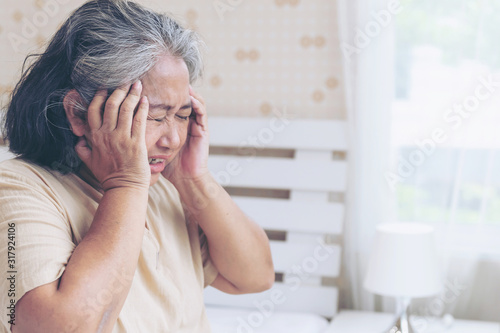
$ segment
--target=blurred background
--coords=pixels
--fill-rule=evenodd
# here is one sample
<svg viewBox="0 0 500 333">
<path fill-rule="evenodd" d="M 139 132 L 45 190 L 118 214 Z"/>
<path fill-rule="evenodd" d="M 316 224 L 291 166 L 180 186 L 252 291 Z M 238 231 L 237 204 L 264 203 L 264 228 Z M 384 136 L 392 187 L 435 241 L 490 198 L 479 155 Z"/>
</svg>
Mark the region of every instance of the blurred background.
<svg viewBox="0 0 500 333">
<path fill-rule="evenodd" d="M 336 15 L 337 9 L 334 1 L 233 1 L 235 7 L 222 0 L 220 9 L 215 1 L 178 0 L 161 1 L 141 0 L 137 2 L 157 10 L 169 13 L 182 24 L 197 31 L 206 43 L 205 58 L 205 78 L 196 84 L 210 106 L 209 112 L 214 115 L 247 116 L 254 117 L 265 116 L 271 113 L 272 106 L 281 107 L 286 105 L 289 112 L 308 118 L 345 118 L 342 87 L 342 68 L 338 43 Z M 19 75 L 20 67 L 27 53 L 40 51 L 67 15 L 86 1 L 78 0 L 23 0 L 14 2 L 2 1 L 0 37 L 1 44 L 0 93 L 8 92 Z M 25 27 L 25 19 L 34 25 L 34 32 Z"/>
<path fill-rule="evenodd" d="M 350 185 L 351 197 L 349 213 L 346 222 L 346 267 L 351 285 L 347 307 L 370 309 L 387 309 L 393 307 L 388 299 L 370 296 L 361 288 L 366 269 L 366 259 L 374 234 L 374 226 L 384 221 L 419 222 L 431 225 L 436 229 L 447 285 L 440 299 L 413 302 L 413 312 L 426 314 L 434 302 L 441 305 L 431 311 L 437 316 L 449 313 L 459 318 L 491 320 L 500 321 L 500 288 L 496 282 L 500 277 L 500 172 L 500 96 L 499 45 L 495 40 L 499 34 L 500 2 L 487 0 L 459 0 L 344 1 L 339 0 L 340 15 L 341 47 L 345 65 L 346 99 L 348 119 L 352 129 L 351 166 L 352 173 Z"/>
<path fill-rule="evenodd" d="M 197 31 L 206 43 L 205 77 L 195 86 L 206 99 L 209 116 L 271 117 L 273 108 L 286 109 L 288 114 L 301 119 L 331 119 L 347 121 L 350 129 L 349 178 L 343 247 L 342 275 L 338 282 L 340 290 L 340 308 L 364 310 L 391 311 L 394 307 L 393 300 L 370 294 L 362 286 L 376 224 L 393 221 L 426 223 L 436 227 L 447 284 L 461 286 L 431 315 L 440 316 L 448 312 L 460 319 L 500 320 L 500 124 L 500 25 L 500 2 L 493 0 L 403 0 L 399 1 L 363 0 L 290 0 L 216 1 L 186 0 L 150 1 L 140 0 L 149 7 L 168 12 L 185 25 Z M 19 0 L 0 3 L 0 90 L 2 106 L 7 102 L 9 93 L 19 77 L 24 58 L 31 52 L 40 52 L 66 16 L 85 1 L 78 0 Z M 413 312 L 428 312 L 430 299 L 413 302 Z M 444 292 L 450 295 L 451 286 Z"/>
</svg>

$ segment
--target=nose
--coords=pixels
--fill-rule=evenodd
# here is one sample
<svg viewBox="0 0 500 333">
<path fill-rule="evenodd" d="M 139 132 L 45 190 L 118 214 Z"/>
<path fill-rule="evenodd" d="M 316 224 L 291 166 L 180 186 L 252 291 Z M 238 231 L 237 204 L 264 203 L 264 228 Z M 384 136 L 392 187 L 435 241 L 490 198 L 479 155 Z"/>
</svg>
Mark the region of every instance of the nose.
<svg viewBox="0 0 500 333">
<path fill-rule="evenodd" d="M 168 148 L 171 150 L 175 150 L 179 148 L 181 140 L 180 139 L 180 135 L 178 125 L 174 122 L 165 122 L 162 127 L 162 134 L 158 142 L 158 145 L 163 148 Z"/>
</svg>

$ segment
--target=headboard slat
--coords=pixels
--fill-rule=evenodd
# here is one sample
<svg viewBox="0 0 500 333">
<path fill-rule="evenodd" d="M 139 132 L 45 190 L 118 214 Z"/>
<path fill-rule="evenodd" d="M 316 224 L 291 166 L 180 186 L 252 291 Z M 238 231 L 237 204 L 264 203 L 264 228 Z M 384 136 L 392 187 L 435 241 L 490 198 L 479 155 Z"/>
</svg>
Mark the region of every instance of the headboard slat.
<svg viewBox="0 0 500 333">
<path fill-rule="evenodd" d="M 342 232 L 344 209 L 344 205 L 339 203 L 323 202 L 303 202 L 280 199 L 264 198 L 233 197 L 233 199 L 242 210 L 262 227 L 266 229 L 318 233 L 341 234 Z M 315 218 L 311 218 L 313 214 Z"/>
<path fill-rule="evenodd" d="M 274 265 L 277 272 L 288 273 L 293 273 L 294 270 L 300 270 L 309 275 L 331 277 L 338 277 L 340 270 L 341 247 L 337 245 L 331 245 L 307 243 L 301 243 L 272 241 L 270 242 Z"/>
<path fill-rule="evenodd" d="M 296 119 L 264 118 L 232 117 L 209 117 L 208 122 L 210 133 L 210 145 L 215 146 L 233 146 L 242 148 L 257 149 L 263 146 L 270 148 L 325 150 L 333 151 L 335 150 L 346 151 L 348 146 L 347 125 L 345 121 L 332 120 Z"/>
<path fill-rule="evenodd" d="M 224 186 L 233 186 L 278 189 L 288 189 L 324 191 L 345 191 L 346 185 L 346 178 L 347 164 L 343 161 L 315 161 L 274 158 L 256 157 L 250 160 L 246 157 L 230 156 L 210 156 L 208 164 L 209 168 L 216 179 Z"/>
</svg>

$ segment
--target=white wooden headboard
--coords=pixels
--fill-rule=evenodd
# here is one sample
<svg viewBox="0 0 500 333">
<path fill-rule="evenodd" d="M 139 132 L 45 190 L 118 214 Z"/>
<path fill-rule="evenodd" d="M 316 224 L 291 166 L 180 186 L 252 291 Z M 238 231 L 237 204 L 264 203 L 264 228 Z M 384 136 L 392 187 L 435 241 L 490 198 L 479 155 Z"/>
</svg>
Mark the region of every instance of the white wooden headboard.
<svg viewBox="0 0 500 333">
<path fill-rule="evenodd" d="M 230 118 L 213 116 L 209 118 L 210 140 L 209 168 L 216 178 L 228 191 L 243 211 L 266 230 L 271 241 L 271 246 L 277 281 L 272 289 L 262 293 L 242 295 L 229 295 L 209 286 L 205 291 L 205 304 L 210 305 L 244 307 L 256 310 L 270 301 L 274 304 L 274 310 L 295 311 L 314 313 L 330 318 L 336 314 L 338 301 L 337 279 L 340 273 L 341 253 L 340 243 L 344 216 L 343 196 L 346 186 L 347 125 L 344 121 L 271 118 Z"/>
</svg>

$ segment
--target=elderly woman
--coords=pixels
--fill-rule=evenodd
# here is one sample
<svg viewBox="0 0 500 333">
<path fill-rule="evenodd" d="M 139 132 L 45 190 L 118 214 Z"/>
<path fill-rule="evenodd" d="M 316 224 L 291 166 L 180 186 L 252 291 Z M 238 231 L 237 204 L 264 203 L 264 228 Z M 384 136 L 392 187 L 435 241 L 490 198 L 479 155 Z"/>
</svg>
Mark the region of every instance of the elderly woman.
<svg viewBox="0 0 500 333">
<path fill-rule="evenodd" d="M 47 49 L 24 72 L 12 95 L 5 119 L 5 132 L 11 151 L 20 157 L 0 164 L 0 257 L 4 258 L 4 271 L 11 271 L 16 284 L 12 295 L 12 281 L 1 278 L 2 309 L 16 308 L 1 319 L 3 331 L 23 332 L 210 332 L 203 304 L 203 288 L 209 285 L 231 294 L 259 292 L 269 288 L 275 280 L 268 240 L 263 230 L 246 216 L 207 170 L 208 146 L 207 114 L 203 100 L 189 85 L 201 75 L 200 42 L 192 31 L 183 28 L 170 18 L 126 0 L 92 0 L 76 10 L 55 35 Z"/>
</svg>

